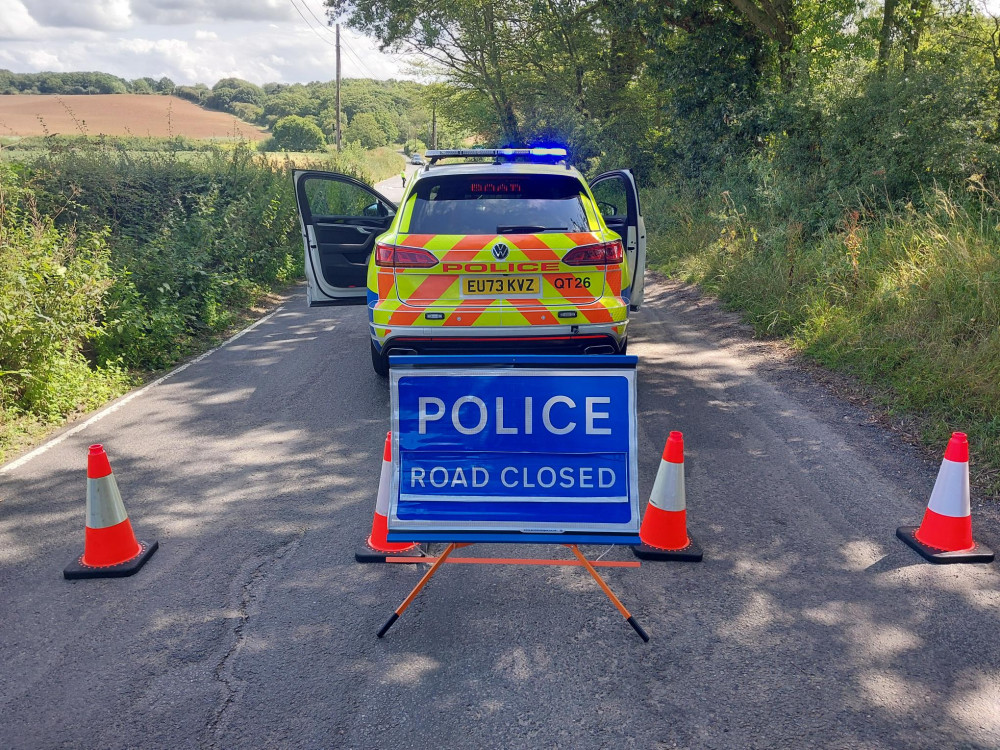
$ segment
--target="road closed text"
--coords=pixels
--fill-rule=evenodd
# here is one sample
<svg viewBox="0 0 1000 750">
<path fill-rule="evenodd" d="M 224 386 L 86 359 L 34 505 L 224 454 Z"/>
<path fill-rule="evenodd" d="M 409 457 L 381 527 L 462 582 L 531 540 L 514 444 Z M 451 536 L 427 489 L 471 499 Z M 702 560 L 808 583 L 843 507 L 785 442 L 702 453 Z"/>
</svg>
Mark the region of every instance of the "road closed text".
<svg viewBox="0 0 1000 750">
<path fill-rule="evenodd" d="M 449 489 L 457 491 L 477 490 L 485 488 L 498 481 L 505 489 L 534 489 L 591 490 L 596 489 L 605 490 L 617 486 L 618 473 L 614 468 L 603 466 L 521 466 L 487 467 L 474 465 L 449 467 L 439 465 L 430 467 L 420 466 L 409 466 L 404 474 L 404 489 Z"/>
</svg>

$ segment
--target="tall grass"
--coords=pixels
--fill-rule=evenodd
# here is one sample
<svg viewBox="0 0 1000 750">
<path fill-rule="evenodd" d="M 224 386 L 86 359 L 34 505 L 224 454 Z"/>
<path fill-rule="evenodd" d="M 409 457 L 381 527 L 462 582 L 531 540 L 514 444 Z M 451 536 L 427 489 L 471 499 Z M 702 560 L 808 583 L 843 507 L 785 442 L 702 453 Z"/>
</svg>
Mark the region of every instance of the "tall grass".
<svg viewBox="0 0 1000 750">
<path fill-rule="evenodd" d="M 96 364 L 85 356 L 101 332 L 100 312 L 103 300 L 114 282 L 106 233 L 84 233 L 56 228 L 51 217 L 40 214 L 31 192 L 25 189 L 10 166 L 0 164 L 0 453 L 47 422 L 56 421 L 78 409 L 89 409 L 122 392 L 129 382 L 127 374 L 114 363 Z"/>
<path fill-rule="evenodd" d="M 724 195 L 705 201 L 666 187 L 646 194 L 644 213 L 650 216 L 651 265 L 701 285 L 743 312 L 759 333 L 784 337 L 809 357 L 877 386 L 887 409 L 915 416 L 926 442 L 942 447 L 953 429 L 969 432 L 978 477 L 993 495 L 1000 492 L 1000 198 L 975 176 L 964 193 L 932 189 L 923 194 L 919 209 L 913 206 L 869 212 L 862 208 L 847 208 L 834 230 L 805 237 L 802 225 L 767 212 L 752 213 Z"/>
<path fill-rule="evenodd" d="M 238 322 L 274 287 L 301 276 L 302 253 L 288 164 L 274 164 L 247 146 L 211 150 L 194 159 L 175 151 L 134 151 L 106 143 L 59 144 L 24 164 L 0 163 L 0 458 L 27 435 L 76 411 L 88 409 L 121 392 L 147 372 L 169 366 Z"/>
<path fill-rule="evenodd" d="M 306 168 L 348 174 L 372 184 L 398 175 L 403 167 L 404 162 L 396 147 L 388 146 L 370 150 L 361 149 L 356 143 L 346 145 L 340 153 L 336 152 L 334 146 L 329 146 L 325 152 L 271 152 L 268 156 L 276 163 L 285 163 L 297 168 Z"/>
</svg>

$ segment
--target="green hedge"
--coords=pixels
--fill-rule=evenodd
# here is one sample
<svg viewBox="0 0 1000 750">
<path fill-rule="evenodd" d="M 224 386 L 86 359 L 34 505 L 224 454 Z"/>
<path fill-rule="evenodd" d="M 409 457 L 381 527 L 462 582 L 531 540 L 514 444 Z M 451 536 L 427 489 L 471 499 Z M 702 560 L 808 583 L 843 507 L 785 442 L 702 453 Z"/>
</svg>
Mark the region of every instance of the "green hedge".
<svg viewBox="0 0 1000 750">
<path fill-rule="evenodd" d="M 850 373 L 875 387 L 885 408 L 915 418 L 927 443 L 942 449 L 951 431 L 969 432 L 979 484 L 1000 495 L 1000 259 L 1000 198 L 974 179 L 964 191 L 929 190 L 916 205 L 879 210 L 845 209 L 835 229 L 814 234 L 803 232 L 803 224 L 766 210 L 747 210 L 727 195 L 705 200 L 665 186 L 645 192 L 644 213 L 650 217 L 650 262 L 654 267 L 697 283 L 743 312 L 759 333 L 784 337 L 802 352 L 825 365 Z"/>
<path fill-rule="evenodd" d="M 86 143 L 67 148 L 61 143 L 25 165 L 0 164 L 0 414 L 0 457 L 32 426 L 57 421 L 79 409 L 89 409 L 126 389 L 144 372 L 168 367 L 235 323 L 272 288 L 302 276 L 301 249 L 289 166 L 272 162 L 248 146 L 183 156 L 171 151 L 136 152 L 105 143 Z"/>
</svg>

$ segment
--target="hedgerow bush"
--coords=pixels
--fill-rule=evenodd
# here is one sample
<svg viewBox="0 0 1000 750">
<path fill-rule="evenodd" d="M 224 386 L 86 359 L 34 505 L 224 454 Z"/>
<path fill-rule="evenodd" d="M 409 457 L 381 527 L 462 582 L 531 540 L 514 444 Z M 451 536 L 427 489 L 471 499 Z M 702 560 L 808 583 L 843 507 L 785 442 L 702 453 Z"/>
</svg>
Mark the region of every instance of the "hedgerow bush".
<svg viewBox="0 0 1000 750">
<path fill-rule="evenodd" d="M 107 226 L 115 280 L 107 294 L 101 336 L 93 348 L 99 364 L 115 361 L 134 369 L 154 369 L 166 366 L 187 351 L 200 336 L 225 329 L 243 309 L 253 304 L 273 284 L 286 282 L 301 274 L 301 254 L 291 180 L 287 168 L 260 156 L 247 145 L 231 150 L 213 150 L 200 159 L 182 159 L 172 152 L 135 153 L 114 149 L 83 149 L 50 154 L 33 165 L 34 179 L 50 213 L 59 213 L 58 223 L 97 232 Z"/>
<path fill-rule="evenodd" d="M 776 213 L 738 204 L 729 193 L 699 200 L 676 186 L 654 188 L 644 192 L 644 210 L 649 218 L 649 264 L 702 286 L 742 312 L 761 334 L 785 337 L 801 351 L 825 365 L 851 373 L 874 387 L 885 408 L 915 417 L 924 438 L 934 446 L 944 445 L 953 429 L 969 433 L 981 486 L 1000 496 L 1000 341 L 1000 197 L 975 174 L 962 189 L 929 188 L 915 201 L 899 207 L 844 207 L 834 228 L 810 234 L 802 223 Z"/>
<path fill-rule="evenodd" d="M 76 410 L 91 408 L 126 389 L 141 373 L 167 367 L 231 325 L 274 286 L 302 276 L 302 255 L 289 165 L 272 162 L 248 146 L 212 150 L 195 157 L 170 150 L 136 152 L 108 142 L 57 143 L 26 165 L 0 162 L 0 455 L 26 424 L 57 421 Z"/>
<path fill-rule="evenodd" d="M 23 187 L 12 167 L 0 165 L 0 411 L 7 413 L 31 413 L 50 419 L 98 404 L 119 391 L 127 380 L 122 370 L 110 361 L 94 367 L 86 356 L 101 335 L 100 311 L 105 294 L 114 281 L 106 232 L 77 234 L 74 230 L 61 231 L 35 209 L 31 192 Z"/>
</svg>

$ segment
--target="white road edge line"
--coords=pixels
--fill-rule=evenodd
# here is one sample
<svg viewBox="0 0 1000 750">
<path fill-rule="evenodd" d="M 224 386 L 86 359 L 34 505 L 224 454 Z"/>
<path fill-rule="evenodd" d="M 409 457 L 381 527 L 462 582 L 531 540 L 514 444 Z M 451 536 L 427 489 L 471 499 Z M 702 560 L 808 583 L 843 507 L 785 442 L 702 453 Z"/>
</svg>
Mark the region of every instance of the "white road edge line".
<svg viewBox="0 0 1000 750">
<path fill-rule="evenodd" d="M 106 417 L 165 381 L 207 358 L 216 352 L 228 346 L 284 309 L 284 306 L 280 306 L 273 311 L 237 333 L 218 346 L 205 352 L 188 362 L 183 364 L 144 386 L 126 395 L 108 407 L 100 411 L 56 437 L 34 449 L 20 458 L 0 467 L 0 475 L 6 474 L 17 469 L 33 459 Z"/>
</svg>

